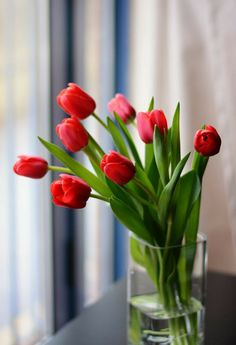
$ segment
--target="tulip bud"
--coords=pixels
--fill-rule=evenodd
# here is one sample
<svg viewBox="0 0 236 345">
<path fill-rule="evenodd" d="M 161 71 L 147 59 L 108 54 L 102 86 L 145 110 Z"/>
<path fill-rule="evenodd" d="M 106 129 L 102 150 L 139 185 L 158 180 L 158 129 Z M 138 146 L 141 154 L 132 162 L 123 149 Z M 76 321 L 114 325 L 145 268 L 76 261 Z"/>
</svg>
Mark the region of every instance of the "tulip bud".
<svg viewBox="0 0 236 345">
<path fill-rule="evenodd" d="M 134 177 L 135 173 L 135 167 L 131 161 L 129 159 L 115 151 L 111 150 L 109 154 L 104 155 L 100 164 L 100 166 L 102 170 L 109 179 L 116 183 L 120 185 L 123 185 L 127 183 Z"/>
<path fill-rule="evenodd" d="M 164 112 L 161 110 L 152 110 L 150 113 L 150 119 L 154 127 L 156 125 L 158 128 L 161 134 L 163 135 L 168 131 L 168 127 L 166 118 Z"/>
<path fill-rule="evenodd" d="M 47 173 L 48 169 L 48 162 L 44 159 L 40 157 L 32 156 L 21 155 L 17 157 L 20 159 L 14 164 L 13 169 L 16 174 L 23 176 L 38 179 L 36 178 L 41 178 Z"/>
<path fill-rule="evenodd" d="M 150 112 L 139 112 L 137 116 L 137 128 L 141 139 L 144 143 L 148 144 L 153 142 L 153 138 L 154 126 L 156 125 L 158 128 L 161 134 L 163 134 L 167 133 L 168 129 L 167 121 L 163 111 L 161 110 L 153 110 Z"/>
<path fill-rule="evenodd" d="M 60 174 L 60 178 L 54 181 L 51 185 L 51 192 L 53 199 L 53 203 L 58 206 L 72 208 L 77 209 L 84 208 L 89 197 L 91 192 L 90 186 L 81 179 L 75 176 L 64 174 Z"/>
<path fill-rule="evenodd" d="M 218 153 L 220 149 L 221 143 L 221 139 L 218 133 L 215 128 L 209 125 L 206 125 L 205 128 L 197 131 L 194 137 L 194 147 L 197 152 L 204 156 L 212 156 Z"/>
<path fill-rule="evenodd" d="M 88 145 L 88 135 L 85 129 L 79 121 L 75 118 L 67 118 L 63 120 L 62 121 L 62 122 L 56 126 L 56 132 L 58 136 L 68 151 L 72 152 L 76 152 L 80 150 Z"/>
<path fill-rule="evenodd" d="M 114 113 L 115 112 L 121 119 L 124 123 L 128 123 L 134 119 L 136 115 L 135 109 L 133 108 L 124 95 L 120 94 L 116 94 L 114 98 L 110 100 L 110 101 L 108 104 L 108 110 L 112 113 Z"/>
<path fill-rule="evenodd" d="M 150 117 L 148 113 L 143 112 L 139 112 L 137 115 L 137 127 L 139 134 L 140 137 L 143 142 L 147 144 L 153 142 L 153 135 L 154 127 L 150 119 Z"/>
<path fill-rule="evenodd" d="M 76 117 L 82 120 L 89 116 L 91 114 L 92 114 L 96 107 L 96 104 L 92 97 L 90 96 L 76 84 L 74 83 L 69 83 L 67 88 L 62 90 L 58 95 L 57 98 L 57 103 L 68 115 Z"/>
</svg>

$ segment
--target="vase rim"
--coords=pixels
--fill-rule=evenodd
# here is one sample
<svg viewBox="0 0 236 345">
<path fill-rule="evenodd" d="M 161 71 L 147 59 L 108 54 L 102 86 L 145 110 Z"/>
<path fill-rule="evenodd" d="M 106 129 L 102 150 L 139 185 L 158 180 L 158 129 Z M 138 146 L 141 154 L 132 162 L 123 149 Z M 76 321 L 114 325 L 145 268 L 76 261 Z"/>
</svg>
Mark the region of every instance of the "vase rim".
<svg viewBox="0 0 236 345">
<path fill-rule="evenodd" d="M 132 232 L 130 230 L 129 235 L 129 236 L 134 238 L 138 240 L 138 241 L 151 248 L 153 248 L 161 250 L 168 248 L 180 248 L 194 246 L 192 245 L 203 243 L 207 244 L 207 236 L 206 234 L 202 232 L 198 232 L 196 241 L 191 242 L 186 244 L 187 243 L 184 243 L 176 245 L 163 246 L 153 245 L 144 240 L 140 238 Z"/>
</svg>

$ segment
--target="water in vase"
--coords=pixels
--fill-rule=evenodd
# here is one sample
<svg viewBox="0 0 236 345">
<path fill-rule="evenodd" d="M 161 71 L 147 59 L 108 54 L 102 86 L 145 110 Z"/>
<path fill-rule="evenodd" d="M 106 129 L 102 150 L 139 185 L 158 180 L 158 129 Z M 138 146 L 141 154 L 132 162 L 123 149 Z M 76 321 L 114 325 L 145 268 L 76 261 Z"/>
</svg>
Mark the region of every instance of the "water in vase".
<svg viewBox="0 0 236 345">
<path fill-rule="evenodd" d="M 204 320 L 205 309 L 197 299 L 192 298 L 189 304 L 188 308 L 182 308 L 177 311 L 166 312 L 163 308 L 162 304 L 158 302 L 158 295 L 155 293 L 151 294 L 139 295 L 131 297 L 129 308 L 130 308 L 129 333 L 129 345 L 203 345 L 203 336 L 204 330 L 200 328 L 204 325 L 203 319 Z"/>
</svg>

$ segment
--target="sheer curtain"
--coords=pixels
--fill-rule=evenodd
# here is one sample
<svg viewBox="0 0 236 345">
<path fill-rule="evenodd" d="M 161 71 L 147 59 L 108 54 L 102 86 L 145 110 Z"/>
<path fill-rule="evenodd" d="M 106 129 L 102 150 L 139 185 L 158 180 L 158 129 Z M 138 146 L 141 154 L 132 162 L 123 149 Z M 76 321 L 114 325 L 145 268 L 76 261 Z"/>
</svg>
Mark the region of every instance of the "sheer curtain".
<svg viewBox="0 0 236 345">
<path fill-rule="evenodd" d="M 210 161 L 204 180 L 204 187 L 201 214 L 200 230 L 206 233 L 209 239 L 209 269 L 236 274 L 235 250 L 236 242 L 236 174 L 235 148 L 236 104 L 234 95 L 236 88 L 236 67 L 235 63 L 236 51 L 236 29 L 235 25 L 236 5 L 235 1 L 210 0 L 206 1 L 182 0 L 184 1 L 170 0 L 166 1 L 152 0 L 145 2 L 141 0 L 131 0 L 130 42 L 131 46 L 130 67 L 130 86 L 131 101 L 141 110 L 146 109 L 150 99 L 154 94 L 157 107 L 163 108 L 170 119 L 179 100 L 181 104 L 181 134 L 183 141 L 182 153 L 189 151 L 192 147 L 193 136 L 196 130 L 206 122 L 218 128 L 223 142 L 220 155 L 213 157 Z"/>
<path fill-rule="evenodd" d="M 114 21 L 115 16 L 113 0 L 87 0 L 85 1 L 75 2 L 75 9 L 74 13 L 75 17 L 74 37 L 75 65 L 75 81 L 85 89 L 95 99 L 97 104 L 96 111 L 105 121 L 108 114 L 107 107 L 107 102 L 113 97 L 114 79 Z M 113 281 L 114 261 L 114 219 L 110 208 L 102 202 L 90 199 L 85 209 L 77 213 L 78 224 L 81 229 L 77 236 L 78 246 L 77 250 L 79 258 L 83 255 L 82 280 L 78 281 L 78 291 L 83 291 L 83 302 L 85 306 L 94 302 L 105 292 Z M 85 122 L 89 131 L 102 146 L 105 151 L 111 150 L 111 144 L 109 136 L 106 132 L 93 117 L 89 117 Z M 79 160 L 84 159 L 80 155 Z"/>
<path fill-rule="evenodd" d="M 0 89 L 0 154 L 1 166 L 0 173 L 1 197 L 0 220 L 0 271 L 1 275 L 0 298 L 0 343 L 6 345 L 20 344 L 25 345 L 34 343 L 52 331 L 51 313 L 50 228 L 50 208 L 47 202 L 48 186 L 49 182 L 47 178 L 43 181 L 37 182 L 19 177 L 13 174 L 12 167 L 18 154 L 41 155 L 48 158 L 40 149 L 37 139 L 37 135 L 46 136 L 49 130 L 48 97 L 49 84 L 48 28 L 48 6 L 47 1 L 25 1 L 3 0 L 0 5 L 1 26 L 0 61 L 1 76 Z"/>
</svg>

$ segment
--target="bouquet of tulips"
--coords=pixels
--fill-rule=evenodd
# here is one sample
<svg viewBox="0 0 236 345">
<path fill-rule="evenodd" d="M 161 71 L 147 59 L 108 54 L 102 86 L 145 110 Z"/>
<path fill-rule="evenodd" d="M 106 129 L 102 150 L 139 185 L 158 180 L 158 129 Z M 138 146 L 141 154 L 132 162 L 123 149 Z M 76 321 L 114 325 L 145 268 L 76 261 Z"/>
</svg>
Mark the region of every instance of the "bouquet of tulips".
<svg viewBox="0 0 236 345">
<path fill-rule="evenodd" d="M 108 104 L 108 109 L 111 114 L 105 122 L 95 112 L 96 104 L 92 97 L 74 83 L 70 83 L 67 88 L 62 90 L 57 97 L 57 103 L 68 116 L 61 123 L 56 126 L 56 132 L 66 150 L 73 153 L 83 151 L 88 157 L 91 163 L 91 171 L 85 167 L 64 150 L 54 144 L 39 138 L 42 144 L 61 162 L 62 166 L 51 166 L 42 157 L 27 156 L 21 155 L 13 167 L 16 174 L 33 178 L 41 178 L 50 170 L 61 172 L 60 177 L 51 184 L 52 201 L 55 205 L 77 209 L 85 207 L 88 198 L 96 198 L 110 204 L 112 210 L 119 221 L 139 238 L 152 245 L 161 247 L 178 245 L 182 243 L 193 243 L 196 239 L 198 228 L 202 180 L 209 157 L 218 153 L 221 145 L 221 139 L 216 129 L 209 125 L 205 125 L 195 133 L 194 140 L 194 151 L 190 171 L 182 173 L 190 156 L 188 152 L 182 159 L 181 154 L 179 125 L 180 109 L 179 103 L 175 110 L 171 126 L 167 125 L 167 120 L 163 111 L 155 108 L 153 98 L 149 104 L 147 110 L 137 113 L 123 94 L 117 94 Z M 83 120 L 89 116 L 93 116 L 110 135 L 113 141 L 113 148 L 109 153 L 105 153 L 102 147 L 82 124 Z M 131 123 L 134 127 L 145 146 L 145 155 L 142 161 L 132 136 L 132 131 L 128 128 Z M 134 259 L 141 262 L 140 255 L 147 255 L 140 252 L 137 242 L 133 239 L 131 253 Z M 150 272 L 151 260 L 142 260 L 142 264 Z M 166 282 L 173 269 L 166 266 Z M 162 302 L 165 303 L 165 295 Z"/>
<path fill-rule="evenodd" d="M 197 131 L 194 138 L 194 145 L 195 151 L 191 170 L 183 176 L 180 176 L 189 157 L 190 152 L 181 159 L 180 146 L 179 119 L 180 108 L 178 103 L 172 122 L 172 127 L 168 128 L 166 117 L 162 110 L 154 109 L 154 99 L 150 102 L 148 110 L 137 114 L 137 120 L 135 124 L 136 111 L 122 94 L 118 94 L 109 102 L 108 108 L 113 117 L 107 117 L 106 124 L 94 112 L 96 105 L 95 101 L 76 84 L 70 83 L 68 87 L 60 92 L 57 99 L 58 104 L 69 116 L 56 126 L 56 132 L 62 143 L 67 150 L 74 153 L 82 150 L 90 160 L 93 172 L 87 169 L 63 150 L 55 145 L 39 138 L 43 145 L 64 165 L 61 167 L 48 165 L 47 161 L 40 157 L 21 155 L 14 166 L 14 171 L 19 175 L 35 178 L 41 178 L 50 170 L 62 172 L 59 179 L 53 182 L 51 186 L 51 192 L 54 204 L 58 206 L 73 208 L 84 208 L 89 197 L 100 199 L 109 202 L 114 213 L 125 226 L 139 237 L 152 244 L 163 245 L 180 243 L 183 239 L 192 241 L 196 238 L 198 219 L 195 214 L 199 212 L 199 205 L 202 178 L 209 157 L 218 153 L 222 140 L 214 127 L 207 125 Z M 89 133 L 84 127 L 81 122 L 91 114 L 111 135 L 115 149 L 106 154 L 102 147 Z M 136 126 L 140 137 L 145 145 L 145 158 L 143 163 L 128 127 L 129 123 Z M 191 226 L 191 233 L 186 232 L 191 217 L 195 219 L 195 227 Z M 171 221 L 172 224 L 167 244 L 167 225 Z"/>
</svg>

